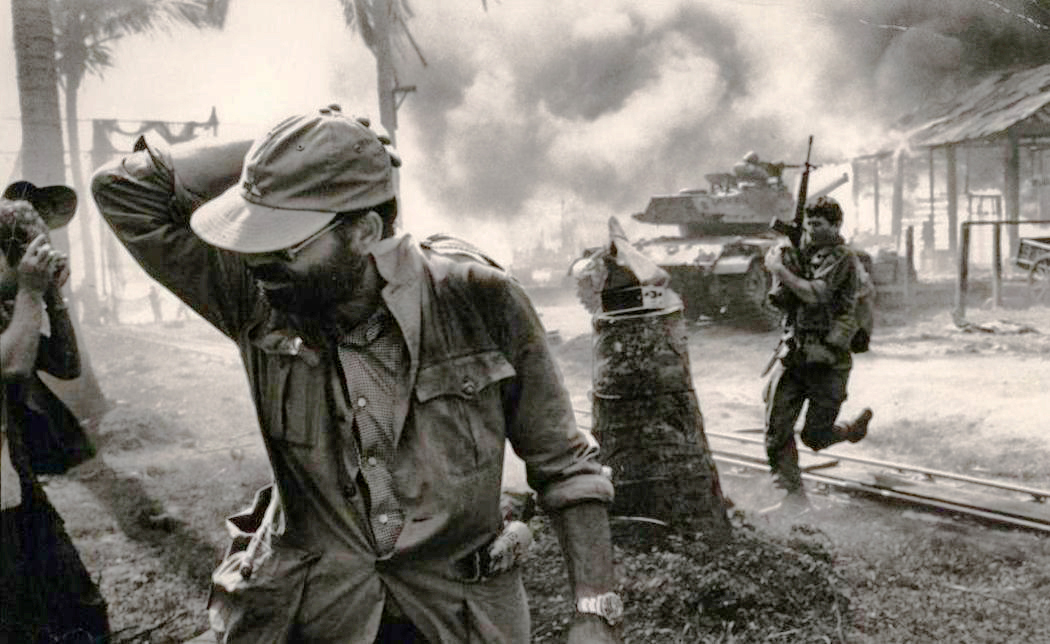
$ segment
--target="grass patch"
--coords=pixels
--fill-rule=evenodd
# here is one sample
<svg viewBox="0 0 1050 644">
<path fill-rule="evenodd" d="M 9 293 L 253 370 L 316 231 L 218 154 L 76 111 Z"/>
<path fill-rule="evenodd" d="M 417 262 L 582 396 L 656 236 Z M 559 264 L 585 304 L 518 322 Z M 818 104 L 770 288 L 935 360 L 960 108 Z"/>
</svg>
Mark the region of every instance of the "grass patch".
<svg viewBox="0 0 1050 644">
<path fill-rule="evenodd" d="M 837 640 L 845 631 L 850 601 L 843 578 L 836 571 L 827 536 L 807 525 L 795 525 L 783 536 L 757 530 L 737 514 L 733 535 L 722 543 L 710 544 L 698 535 L 672 534 L 653 546 L 620 541 L 615 549 L 619 593 L 625 601 L 624 639 L 628 642 L 688 643 L 714 641 L 732 642 L 805 641 L 819 641 L 827 636 Z M 523 571 L 532 609 L 535 643 L 563 642 L 572 619 L 572 602 L 560 549 L 545 519 L 533 520 L 536 540 Z"/>
</svg>

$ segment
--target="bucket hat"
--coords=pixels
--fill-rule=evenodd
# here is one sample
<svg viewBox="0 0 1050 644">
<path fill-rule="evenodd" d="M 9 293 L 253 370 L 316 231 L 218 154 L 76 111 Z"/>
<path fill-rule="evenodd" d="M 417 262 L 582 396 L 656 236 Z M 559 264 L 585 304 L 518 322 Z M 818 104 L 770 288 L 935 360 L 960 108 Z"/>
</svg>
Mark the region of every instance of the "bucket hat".
<svg viewBox="0 0 1050 644">
<path fill-rule="evenodd" d="M 253 144 L 246 156 L 240 180 L 223 194 L 201 206 L 191 217 L 190 226 L 197 235 L 214 246 L 241 253 L 263 253 L 287 248 L 320 231 L 340 213 L 372 207 L 395 197 L 393 171 L 395 160 L 384 146 L 384 142 L 368 126 L 368 121 L 344 115 L 338 105 L 330 105 L 313 112 L 286 118 Z"/>
<path fill-rule="evenodd" d="M 77 207 L 77 196 L 74 190 L 64 185 L 58 185 L 39 187 L 28 181 L 17 181 L 7 186 L 3 193 L 3 199 L 28 201 L 34 208 L 51 230 L 60 228 L 68 224 L 75 215 Z"/>
</svg>

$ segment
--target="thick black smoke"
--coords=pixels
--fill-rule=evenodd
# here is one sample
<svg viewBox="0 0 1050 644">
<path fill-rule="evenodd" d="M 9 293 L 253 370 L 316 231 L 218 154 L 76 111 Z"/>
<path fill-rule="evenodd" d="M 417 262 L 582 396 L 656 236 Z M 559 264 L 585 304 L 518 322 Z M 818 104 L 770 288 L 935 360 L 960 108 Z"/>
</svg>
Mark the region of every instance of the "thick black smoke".
<svg viewBox="0 0 1050 644">
<path fill-rule="evenodd" d="M 828 0 L 825 9 L 849 54 L 836 69 L 836 81 L 853 90 L 852 94 L 878 107 L 878 115 L 889 121 L 909 111 L 936 110 L 936 105 L 950 100 L 959 91 L 991 72 L 1032 67 L 1050 62 L 1050 13 L 1045 2 L 1033 0 L 883 0 L 858 4 Z"/>
<path fill-rule="evenodd" d="M 624 3 L 609 17 L 611 27 L 581 33 L 579 25 L 589 19 L 587 3 L 555 4 L 537 25 L 500 23 L 500 12 L 514 9 L 509 3 L 495 5 L 467 31 L 439 21 L 417 33 L 429 65 L 410 74 L 418 90 L 402 111 L 402 124 L 427 157 L 412 164 L 424 180 L 427 197 L 462 217 L 515 219 L 536 215 L 537 204 L 569 197 L 595 215 L 627 215 L 643 208 L 650 194 L 704 185 L 703 174 L 725 170 L 751 148 L 771 160 L 799 161 L 807 134 L 814 134 L 825 159 L 849 155 L 857 133 L 877 137 L 910 111 L 930 109 L 988 72 L 1050 63 L 1050 11 L 1045 0 L 824 0 L 823 4 L 799 2 L 795 13 L 769 11 L 767 28 L 776 30 L 784 16 L 813 25 L 792 46 L 797 51 L 775 51 L 756 34 L 762 30 L 695 2 L 683 2 L 674 10 L 651 11 L 646 3 Z M 798 82 L 771 83 L 784 75 Z M 777 94 L 802 87 L 806 94 Z"/>
</svg>

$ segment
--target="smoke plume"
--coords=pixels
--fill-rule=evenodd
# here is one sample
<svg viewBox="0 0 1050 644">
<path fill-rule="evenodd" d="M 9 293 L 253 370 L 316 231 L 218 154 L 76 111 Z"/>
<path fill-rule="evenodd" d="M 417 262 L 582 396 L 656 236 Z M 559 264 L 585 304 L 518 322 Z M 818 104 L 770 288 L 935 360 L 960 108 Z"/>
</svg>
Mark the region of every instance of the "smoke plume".
<svg viewBox="0 0 1050 644">
<path fill-rule="evenodd" d="M 566 1 L 539 12 L 536 3 L 491 4 L 487 14 L 465 0 L 450 14 L 420 11 L 412 26 L 428 62 L 426 68 L 406 57 L 402 72 L 418 90 L 402 109 L 402 137 L 425 158 L 412 160 L 428 199 L 463 218 L 514 222 L 570 207 L 576 217 L 626 216 L 645 207 L 649 195 L 703 185 L 703 174 L 726 170 L 748 150 L 755 150 L 766 159 L 800 162 L 808 134 L 816 135 L 815 155 L 837 160 L 882 144 L 895 120 L 914 110 L 929 110 L 978 77 L 993 71 L 1041 64 L 1050 60 L 1050 14 L 1040 3 L 1017 0 L 826 0 L 821 4 L 801 2 L 726 5 L 688 1 L 655 3 Z"/>
</svg>

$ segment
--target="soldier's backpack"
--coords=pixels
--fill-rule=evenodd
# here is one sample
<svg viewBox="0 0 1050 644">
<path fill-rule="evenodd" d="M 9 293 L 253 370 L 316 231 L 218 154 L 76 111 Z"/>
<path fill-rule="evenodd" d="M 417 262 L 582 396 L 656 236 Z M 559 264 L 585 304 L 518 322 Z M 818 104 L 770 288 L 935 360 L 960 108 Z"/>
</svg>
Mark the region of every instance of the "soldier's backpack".
<svg viewBox="0 0 1050 644">
<path fill-rule="evenodd" d="M 853 353 L 868 352 L 874 324 L 874 310 L 876 290 L 870 274 L 870 257 L 865 253 L 852 252 L 860 283 L 855 312 L 858 329 L 851 338 L 849 350 Z"/>
<path fill-rule="evenodd" d="M 426 252 L 432 252 L 455 258 L 459 261 L 473 261 L 499 269 L 506 270 L 501 265 L 479 248 L 469 242 L 445 233 L 437 233 L 429 236 L 420 242 L 421 248 Z"/>
</svg>

